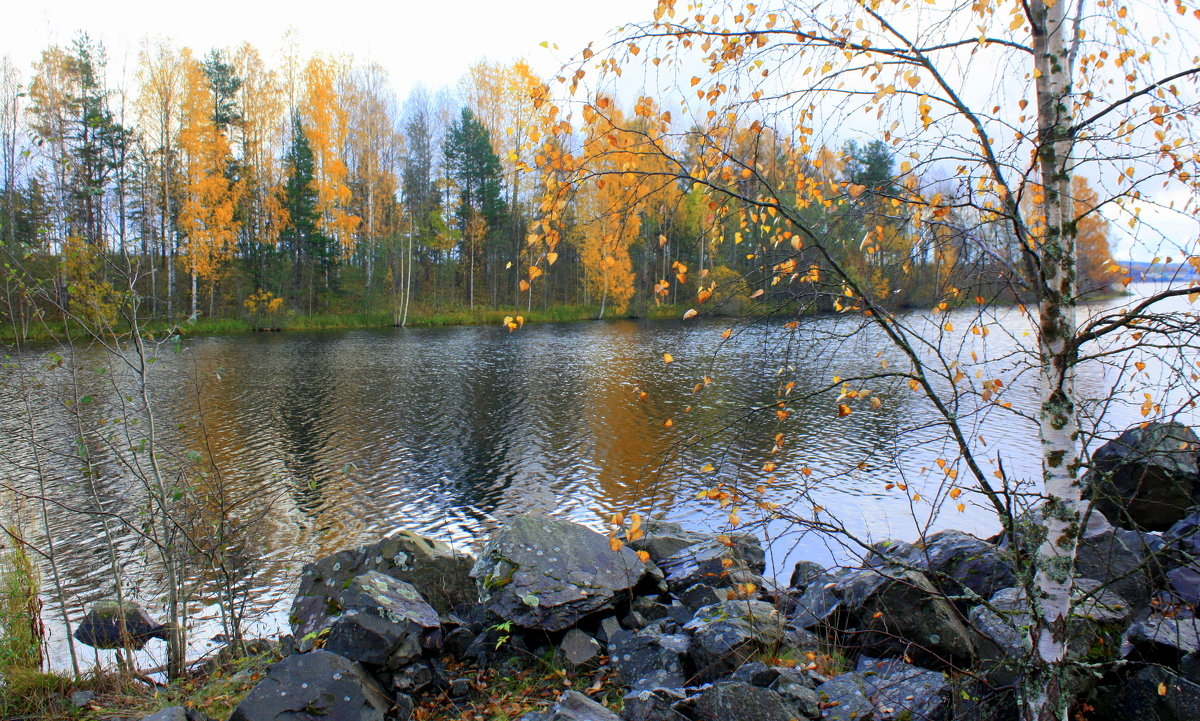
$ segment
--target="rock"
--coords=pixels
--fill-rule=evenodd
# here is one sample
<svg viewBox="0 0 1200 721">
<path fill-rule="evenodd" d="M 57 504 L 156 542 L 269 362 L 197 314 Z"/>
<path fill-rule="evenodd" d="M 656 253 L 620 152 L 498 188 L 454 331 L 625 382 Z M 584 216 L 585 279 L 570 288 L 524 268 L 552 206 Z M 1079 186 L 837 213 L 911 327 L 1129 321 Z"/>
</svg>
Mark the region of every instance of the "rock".
<svg viewBox="0 0 1200 721">
<path fill-rule="evenodd" d="M 699 544 L 711 539 L 713 535 L 697 531 L 685 530 L 682 525 L 674 522 L 655 520 L 649 520 L 643 526 L 644 536 L 634 541 L 627 541 L 628 545 L 636 551 L 645 551 L 650 555 L 651 561 L 656 564 L 662 560 L 690 546 Z"/>
<path fill-rule="evenodd" d="M 415 697 L 432 685 L 434 681 L 434 672 L 426 663 L 416 662 L 399 669 L 393 675 L 392 689 L 396 692 Z"/>
<path fill-rule="evenodd" d="M 521 717 L 521 721 L 620 721 L 618 716 L 603 706 L 587 697 L 575 691 L 569 690 L 563 693 L 555 703 L 547 711 L 535 714 L 527 714 Z"/>
<path fill-rule="evenodd" d="M 880 720 L 903 719 L 910 721 L 949 721 L 952 717 L 952 705 L 951 686 L 944 674 L 911 665 L 897 659 L 878 660 L 865 658 L 859 660 L 858 671 L 868 687 Z"/>
<path fill-rule="evenodd" d="M 824 568 L 819 564 L 812 561 L 803 560 L 796 563 L 790 576 L 789 583 L 790 588 L 801 592 L 806 589 L 809 583 L 818 577 L 824 572 Z"/>
<path fill-rule="evenodd" d="M 595 659 L 600 655 L 601 649 L 599 642 L 579 629 L 571 629 L 564 636 L 559 645 L 559 654 L 569 668 L 574 669 Z"/>
<path fill-rule="evenodd" d="M 837 613 L 843 609 L 840 599 L 832 590 L 845 572 L 836 572 L 826 571 L 811 580 L 804 592 L 795 602 L 789 613 L 788 623 L 798 628 L 807 629 L 831 623 Z"/>
<path fill-rule="evenodd" d="M 760 575 L 765 569 L 765 554 L 757 537 L 744 535 L 730 536 L 732 545 L 728 546 L 715 539 L 689 546 L 666 558 L 657 564 L 662 571 L 669 588 L 675 593 L 700 583 L 716 587 L 725 587 L 733 584 L 730 575 L 738 571 L 747 571 Z"/>
<path fill-rule="evenodd" d="M 1200 570 L 1194 564 L 1173 569 L 1167 572 L 1166 578 L 1170 594 L 1175 601 L 1190 605 L 1200 604 Z"/>
<path fill-rule="evenodd" d="M 729 680 L 744 682 L 756 686 L 767 688 L 780 677 L 779 669 L 768 666 L 764 663 L 755 661 L 742 664 L 730 675 Z"/>
<path fill-rule="evenodd" d="M 891 567 L 857 569 L 844 575 L 832 589 L 852 619 L 852 640 L 862 651 L 884 655 L 906 654 L 923 662 L 934 664 L 969 664 L 975 652 L 972 634 L 963 622 L 957 609 L 942 596 L 922 572 Z"/>
<path fill-rule="evenodd" d="M 402 531 L 375 543 L 337 552 L 304 567 L 301 574 L 300 585 L 294 605 L 307 598 L 319 599 L 317 604 L 334 602 L 350 579 L 372 571 L 404 581 L 421 590 L 421 594 L 440 615 L 447 615 L 457 606 L 472 606 L 478 601 L 475 585 L 468 575 L 474 562 L 473 557 L 446 544 L 408 531 Z"/>
<path fill-rule="evenodd" d="M 861 675 L 853 672 L 836 675 L 817 688 L 817 694 L 824 708 L 823 721 L 863 721 L 870 718 L 876 708 L 869 698 L 870 688 Z"/>
<path fill-rule="evenodd" d="M 130 602 L 120 603 L 116 601 L 107 600 L 94 603 L 75 630 L 73 636 L 77 641 L 98 649 L 116 649 L 121 648 L 140 649 L 151 639 L 169 640 L 169 630 L 166 625 L 153 620 L 142 607 Z"/>
<path fill-rule="evenodd" d="M 476 636 L 471 630 L 465 627 L 458 627 L 449 631 L 444 637 L 442 646 L 443 650 L 456 658 L 463 658 L 475 640 Z"/>
<path fill-rule="evenodd" d="M 715 684 L 704 690 L 695 702 L 694 711 L 696 721 L 730 721 L 734 719 L 741 721 L 791 721 L 796 718 L 796 712 L 781 696 L 773 691 L 737 681 L 729 681 Z"/>
<path fill-rule="evenodd" d="M 928 571 L 931 582 L 949 596 L 974 595 L 980 599 L 973 601 L 968 598 L 955 599 L 955 603 L 964 613 L 973 605 L 989 598 L 998 591 L 1015 585 L 1015 574 L 1010 560 L 996 545 L 957 530 L 945 530 L 929 536 L 920 547 L 914 547 L 907 558 L 916 568 Z"/>
<path fill-rule="evenodd" d="M 685 627 L 693 635 L 692 656 L 697 668 L 697 675 L 700 680 L 714 680 L 737 668 L 757 653 L 777 647 L 784 638 L 784 619 L 770 603 L 754 600 L 730 600 L 702 608 Z"/>
<path fill-rule="evenodd" d="M 674 709 L 674 705 L 683 699 L 682 695 L 670 690 L 660 689 L 656 690 L 635 690 L 624 696 L 621 717 L 622 721 L 688 721 L 687 718 Z"/>
<path fill-rule="evenodd" d="M 1134 720 L 1139 721 L 1193 721 L 1200 717 L 1200 686 L 1160 666 L 1144 666 L 1130 673 L 1116 687 L 1106 687 L 1103 693 L 1097 694 L 1096 707 L 1098 718 L 1116 721 Z"/>
<path fill-rule="evenodd" d="M 684 668 L 684 660 L 689 650 L 689 639 L 682 635 L 661 633 L 657 627 L 650 627 L 635 634 L 619 637 L 609 647 L 610 663 L 617 671 L 622 684 L 635 690 L 674 689 L 685 687 L 687 681 Z"/>
<path fill-rule="evenodd" d="M 1075 562 L 1077 575 L 1099 581 L 1107 588 L 1119 594 L 1134 608 L 1143 608 L 1149 605 L 1151 593 L 1151 581 L 1149 575 L 1150 548 L 1142 532 L 1113 527 L 1103 515 L 1094 510 L 1088 517 L 1087 527 L 1079 540 Z"/>
<path fill-rule="evenodd" d="M 598 611 L 612 609 L 615 595 L 633 590 L 648 568 L 627 545 L 614 553 L 606 537 L 578 524 L 551 518 L 525 516 L 513 519 L 488 542 L 471 572 L 478 585 L 481 602 L 496 616 L 525 628 L 547 631 L 558 631 L 575 626 L 582 618 Z"/>
<path fill-rule="evenodd" d="M 147 716 L 143 717 L 142 721 L 190 721 L 187 711 L 183 706 L 171 706 L 160 710 Z"/>
<path fill-rule="evenodd" d="M 1193 507 L 1186 516 L 1175 523 L 1161 536 L 1167 553 L 1174 556 L 1175 565 L 1186 565 L 1193 562 L 1200 562 L 1200 508 Z"/>
<path fill-rule="evenodd" d="M 1198 478 L 1197 451 L 1200 447 L 1200 440 L 1190 428 L 1178 423 L 1155 423 L 1132 426 L 1115 439 L 1105 444 L 1094 453 L 1091 460 L 1092 468 L 1086 480 L 1085 491 L 1095 502 L 1097 508 L 1120 527 L 1163 532 L 1187 514 L 1188 509 L 1195 504 Z"/>
<path fill-rule="evenodd" d="M 988 602 L 991 607 L 977 606 L 970 613 L 970 623 L 979 635 L 979 665 L 997 685 L 1011 685 L 1021 671 L 1015 664 L 1028 653 L 1029 606 L 1022 589 L 1012 588 L 1000 591 Z M 1132 610 L 1118 594 L 1101 588 L 1097 581 L 1082 578 L 1075 581 L 1073 616 L 1068 621 L 1068 654 L 1071 658 L 1097 661 L 1110 660 L 1120 647 L 1121 636 L 1132 618 Z"/>
<path fill-rule="evenodd" d="M 1200 653 L 1200 620 L 1193 618 L 1170 618 L 1154 615 L 1133 625 L 1129 630 L 1127 636 L 1134 659 L 1149 663 L 1156 663 L 1177 667 L 1185 655 Z"/>
<path fill-rule="evenodd" d="M 393 708 L 389 717 L 389 721 L 393 719 L 396 721 L 408 721 L 411 717 L 416 707 L 416 703 L 412 697 L 402 693 L 396 693 L 393 698 Z"/>
<path fill-rule="evenodd" d="M 358 663 L 324 650 L 315 650 L 308 653 L 292 655 L 268 668 L 265 678 L 251 690 L 233 711 L 229 721 L 292 721 L 305 718 L 319 718 L 325 721 L 382 721 L 391 704 L 376 683 Z"/>
<path fill-rule="evenodd" d="M 700 608 L 720 602 L 725 599 L 725 595 L 718 592 L 716 588 L 700 582 L 681 591 L 676 595 L 680 603 L 694 612 Z"/>
<path fill-rule="evenodd" d="M 597 629 L 596 638 L 602 643 L 611 644 L 614 638 L 618 637 L 626 633 L 621 627 L 619 621 L 612 615 L 601 620 Z"/>
<path fill-rule="evenodd" d="M 320 638 L 326 650 L 356 661 L 373 664 L 391 663 L 395 668 L 420 656 L 423 650 L 441 647 L 440 619 L 438 614 L 409 583 L 372 570 L 348 580 L 346 586 L 326 608 L 313 609 L 311 603 L 293 607 L 293 626 L 297 648 L 302 652 L 314 647 Z"/>
<path fill-rule="evenodd" d="M 810 677 L 801 671 L 789 668 L 778 668 L 778 675 L 769 688 L 781 696 L 801 717 L 816 718 L 820 716 L 820 698 Z"/>
<path fill-rule="evenodd" d="M 90 690 L 78 690 L 71 692 L 69 697 L 69 701 L 72 707 L 77 708 L 82 708 L 87 706 L 96 696 L 95 692 Z"/>
<path fill-rule="evenodd" d="M 631 611 L 640 614 L 646 622 L 652 622 L 669 616 L 669 609 L 667 605 L 644 596 L 637 596 L 631 604 Z"/>
</svg>

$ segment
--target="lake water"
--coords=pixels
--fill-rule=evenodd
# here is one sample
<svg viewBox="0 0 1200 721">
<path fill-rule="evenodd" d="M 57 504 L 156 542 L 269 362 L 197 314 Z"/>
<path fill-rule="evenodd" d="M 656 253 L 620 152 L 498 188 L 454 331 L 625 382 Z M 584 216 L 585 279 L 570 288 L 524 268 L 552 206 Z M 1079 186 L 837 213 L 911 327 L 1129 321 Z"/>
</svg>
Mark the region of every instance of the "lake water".
<svg viewBox="0 0 1200 721">
<path fill-rule="evenodd" d="M 1000 526 L 973 487 L 937 411 L 907 384 L 908 360 L 874 327 L 855 317 L 806 318 L 790 330 L 781 319 L 738 325 L 726 320 L 530 324 L 513 334 L 496 327 L 269 334 L 193 339 L 160 348 L 147 372 L 164 477 L 180 489 L 221 486 L 223 501 L 246 526 L 251 542 L 234 566 L 248 599 L 253 633 L 282 628 L 299 562 L 406 527 L 469 549 L 504 519 L 520 513 L 569 517 L 602 530 L 612 512 L 639 512 L 706 529 L 725 529 L 729 511 L 695 497 L 722 482 L 743 492 L 737 513 L 743 524 L 772 539 L 769 569 L 783 576 L 800 557 L 821 561 L 847 556 L 846 548 L 755 506 L 756 499 L 774 502 L 805 518 L 835 523 L 863 539 L 915 538 L 922 528 L 957 527 L 986 537 Z M 49 349 L 15 354 L 0 379 L 0 476 L 6 486 L 49 498 L 46 515 L 72 616 L 113 591 L 102 520 L 118 538 L 119 562 L 129 592 L 152 609 L 161 603 L 161 569 L 136 534 L 145 508 L 145 453 L 134 451 L 146 432 L 132 375 L 113 352 L 91 347 L 56 357 Z M 1030 324 L 1015 307 L 990 312 L 966 308 L 945 313 L 905 315 L 918 356 L 945 375 L 934 386 L 962 391 L 999 377 L 1004 386 L 987 404 L 965 395 L 950 404 L 989 474 L 1001 463 L 1014 488 L 1035 488 L 1040 471 L 1036 437 L 1034 375 L 1026 366 Z M 1080 395 L 1104 404 L 1102 421 L 1089 404 L 1087 428 L 1108 433 L 1142 420 L 1141 404 L 1174 352 L 1167 349 L 1137 357 L 1112 356 L 1080 368 Z M 202 653 L 219 629 L 211 589 L 197 583 L 192 652 Z M 46 547 L 42 507 L 35 497 L 16 505 L 10 492 L 5 500 L 8 523 L 19 509 L 31 542 Z M 66 661 L 50 568 L 42 564 L 54 664 Z M 210 497 L 195 512 L 200 530 L 218 514 Z M 1116 366 L 1115 359 L 1146 361 L 1143 371 Z M 1088 309 L 1096 314 L 1130 301 L 1120 298 Z M 947 500 L 960 481 L 963 496 Z M 1191 409 L 1180 420 L 1197 422 Z M 839 402 L 852 412 L 839 418 Z"/>
</svg>

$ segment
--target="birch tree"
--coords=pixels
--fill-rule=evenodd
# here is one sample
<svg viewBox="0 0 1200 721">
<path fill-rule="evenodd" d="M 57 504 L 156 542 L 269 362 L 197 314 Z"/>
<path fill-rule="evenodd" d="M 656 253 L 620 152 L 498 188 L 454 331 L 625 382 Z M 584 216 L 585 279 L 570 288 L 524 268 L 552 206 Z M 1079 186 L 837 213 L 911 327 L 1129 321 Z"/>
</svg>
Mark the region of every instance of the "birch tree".
<svg viewBox="0 0 1200 721">
<path fill-rule="evenodd" d="M 1106 189 L 1099 204 L 1129 220 L 1134 240 L 1172 247 L 1182 256 L 1200 256 L 1194 237 L 1170 238 L 1166 229 L 1139 222 L 1140 207 L 1154 202 L 1185 225 L 1197 201 L 1197 156 L 1189 148 L 1200 62 L 1179 39 L 1199 15 L 1184 1 L 1154 7 L 1053 2 L 910 3 L 905 0 L 860 2 L 694 3 L 685 8 L 660 0 L 651 22 L 626 27 L 602 49 L 586 48 L 580 62 L 559 79 L 570 93 L 612 80 L 624 70 L 649 61 L 686 90 L 675 101 L 705 129 L 694 162 L 666 142 L 657 145 L 673 176 L 714 195 L 710 206 L 763 230 L 763 242 L 744 251 L 753 260 L 790 247 L 793 257 L 768 266 L 747 281 L 760 287 L 749 298 L 768 298 L 767 289 L 821 283 L 833 301 L 833 309 L 877 328 L 905 361 L 873 378 L 901 378 L 939 414 L 958 458 L 941 466 L 970 478 L 980 502 L 993 508 L 1010 537 L 1034 539 L 1035 552 L 1019 559 L 1031 623 L 1018 693 L 1023 719 L 1066 719 L 1073 696 L 1069 683 L 1068 622 L 1074 610 L 1075 554 L 1086 508 L 1081 491 L 1084 438 L 1075 376 L 1080 360 L 1125 351 L 1151 341 L 1177 348 L 1186 317 L 1154 309 L 1174 296 L 1200 296 L 1195 287 L 1172 287 L 1142 300 L 1127 313 L 1080 321 L 1076 245 L 1080 214 L 1072 198 L 1072 179 L 1086 168 Z M 820 145 L 836 147 L 863 131 L 880 137 L 901 161 L 884 199 L 918 234 L 934 235 L 950 214 L 968 211 L 976 224 L 968 233 L 981 256 L 988 256 L 1032 329 L 1028 368 L 1038 379 L 1039 405 L 1018 409 L 996 403 L 1001 386 L 984 377 L 982 390 L 966 374 L 978 358 L 943 342 L 957 331 L 937 315 L 964 301 L 962 288 L 940 287 L 923 327 L 895 311 L 856 275 L 840 248 L 866 254 L 879 250 L 870 235 L 854 245 L 804 210 L 817 207 L 825 217 L 848 213 L 870 197 L 860 182 L 814 178 L 803 158 Z M 1042 471 L 1036 490 L 1038 523 L 1028 532 L 1015 526 L 1014 498 L 1001 469 L 997 477 L 985 467 L 998 462 L 963 420 L 968 408 L 1014 414 L 1036 422 Z M 799 149 L 780 181 L 771 183 L 760 168 L 739 162 L 732 142 L 741 124 L 755 133 L 772 127 Z M 629 168 L 599 168 L 586 155 L 559 162 L 579 179 L 628 177 Z M 859 392 L 837 377 L 837 418 L 858 412 Z M 1034 234 L 1021 202 L 1034 191 L 1044 231 Z M 1194 393 L 1194 371 L 1176 364 L 1169 385 Z M 1008 263 L 993 239 L 1009 238 L 1018 255 Z M 613 116 L 598 113 L 583 123 L 603 131 Z M 765 410 L 786 423 L 786 397 Z M 810 274 L 797 261 L 813 254 L 820 260 Z M 728 183 L 731 175 L 759 181 L 752 186 Z M 976 337 L 987 333 L 983 321 L 971 327 Z M 1166 412 L 1148 398 L 1146 412 Z M 862 412 L 880 412 L 878 397 Z M 933 184 L 937 172 L 952 180 Z"/>
</svg>

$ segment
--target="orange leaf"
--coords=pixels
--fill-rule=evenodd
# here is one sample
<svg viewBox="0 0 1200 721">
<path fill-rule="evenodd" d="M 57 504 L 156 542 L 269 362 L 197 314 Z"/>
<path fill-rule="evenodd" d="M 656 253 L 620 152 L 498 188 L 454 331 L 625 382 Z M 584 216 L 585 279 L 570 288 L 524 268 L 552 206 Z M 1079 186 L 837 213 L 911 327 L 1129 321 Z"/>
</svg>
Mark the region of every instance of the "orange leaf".
<svg viewBox="0 0 1200 721">
<path fill-rule="evenodd" d="M 843 404 L 839 404 L 837 409 L 839 417 L 845 417 L 851 414 L 851 409 L 847 405 Z"/>
</svg>

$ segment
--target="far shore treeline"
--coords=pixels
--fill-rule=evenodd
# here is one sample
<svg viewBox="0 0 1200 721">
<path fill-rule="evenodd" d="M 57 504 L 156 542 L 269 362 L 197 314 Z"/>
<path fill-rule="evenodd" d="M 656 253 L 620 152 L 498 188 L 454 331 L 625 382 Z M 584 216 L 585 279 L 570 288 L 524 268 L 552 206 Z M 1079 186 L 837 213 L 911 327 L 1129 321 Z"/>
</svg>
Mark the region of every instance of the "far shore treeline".
<svg viewBox="0 0 1200 721">
<path fill-rule="evenodd" d="M 997 269 L 1014 262 L 1019 251 L 1005 226 L 948 201 L 939 223 L 914 223 L 896 197 L 893 155 L 883 138 L 846 139 L 841 147 L 807 147 L 746 119 L 713 181 L 737 192 L 731 196 L 673 178 L 661 155 L 628 152 L 609 182 L 583 183 L 554 214 L 559 241 L 548 247 L 538 229 L 549 213 L 544 190 L 556 180 L 555 155 L 585 152 L 595 133 L 548 102 L 559 83 L 536 75 L 524 62 L 475 64 L 455 89 L 415 90 L 401 102 L 383 67 L 334 56 L 287 51 L 270 62 L 252 46 L 202 51 L 146 40 L 128 88 L 109 85 L 104 46 L 82 33 L 67 45 L 47 47 L 36 60 L 0 58 L 0 336 L 21 341 L 62 327 L 65 312 L 80 319 L 114 317 L 131 292 L 141 298 L 141 319 L 167 324 L 188 319 L 222 329 L 499 321 L 509 311 L 562 319 L 675 312 L 674 306 L 741 310 L 755 278 L 769 278 L 789 252 L 771 218 L 750 211 L 729 212 L 730 197 L 752 198 L 800 166 L 812 182 L 859 189 L 867 198 L 853 206 L 812 203 L 812 192 L 774 193 L 843 250 L 838 262 L 888 305 L 926 304 L 950 287 L 964 289 L 963 298 L 1004 293 Z M 652 98 L 596 98 L 615 118 L 606 144 L 620 150 L 623 135 L 642 134 L 676 145 L 674 158 L 699 154 L 705 120 L 674 118 Z M 1079 226 L 1081 292 L 1104 290 L 1120 277 L 1109 257 L 1106 222 L 1093 212 Z M 1076 176 L 1076 203 L 1098 202 L 1082 176 Z M 823 276 L 820 258 L 794 272 L 815 281 Z"/>
</svg>

